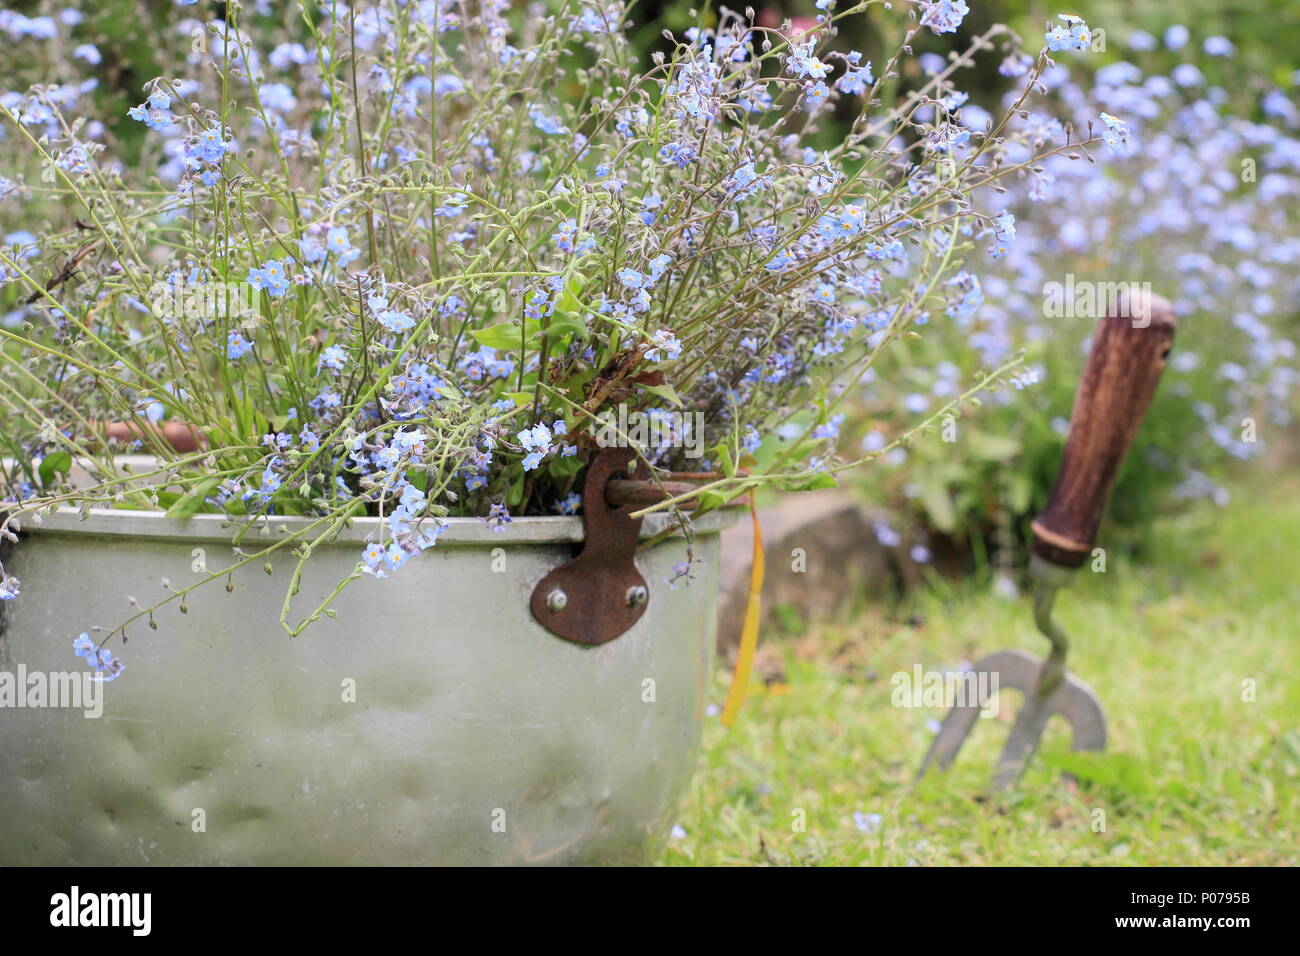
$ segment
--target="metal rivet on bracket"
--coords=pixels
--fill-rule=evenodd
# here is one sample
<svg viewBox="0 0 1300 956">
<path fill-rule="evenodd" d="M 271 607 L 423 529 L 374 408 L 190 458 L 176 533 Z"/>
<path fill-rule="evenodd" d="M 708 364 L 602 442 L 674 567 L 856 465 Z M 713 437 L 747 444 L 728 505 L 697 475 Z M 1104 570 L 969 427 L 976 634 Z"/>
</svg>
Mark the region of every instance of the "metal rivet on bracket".
<svg viewBox="0 0 1300 956">
<path fill-rule="evenodd" d="M 611 479 L 626 474 L 637 453 L 631 447 L 608 447 L 600 449 L 589 463 L 582 490 L 583 531 L 581 552 L 569 561 L 552 569 L 534 586 L 528 601 L 533 618 L 558 638 L 593 647 L 611 641 L 632 628 L 643 615 L 650 597 L 645 579 L 635 566 L 642 519 L 629 517 L 636 507 L 630 504 L 611 505 L 606 496 Z M 645 596 L 638 601 L 631 592 L 641 587 Z M 560 557 L 567 549 L 556 548 L 553 556 Z M 557 608 L 557 598 L 565 602 Z"/>
</svg>

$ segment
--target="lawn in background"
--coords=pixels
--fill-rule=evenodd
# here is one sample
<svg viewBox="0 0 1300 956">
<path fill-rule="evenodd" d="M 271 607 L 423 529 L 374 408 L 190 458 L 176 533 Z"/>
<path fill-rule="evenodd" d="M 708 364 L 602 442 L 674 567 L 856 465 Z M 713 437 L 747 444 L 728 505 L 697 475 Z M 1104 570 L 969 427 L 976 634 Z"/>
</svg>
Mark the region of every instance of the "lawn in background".
<svg viewBox="0 0 1300 956">
<path fill-rule="evenodd" d="M 1161 525 L 1149 565 L 1110 564 L 1105 574 L 1087 571 L 1057 599 L 1056 618 L 1073 638 L 1070 667 L 1099 694 L 1109 719 L 1110 743 L 1106 754 L 1078 763 L 1069 752 L 1069 732 L 1055 718 L 1033 764 L 1013 793 L 991 800 L 982 792 L 1020 699 L 1009 691 L 997 718 L 980 720 L 953 770 L 910 785 L 943 710 L 891 707 L 892 675 L 915 667 L 943 671 L 1007 646 L 1044 654 L 1047 642 L 1033 628 L 1028 595 L 1011 600 L 969 583 L 934 582 L 934 589 L 894 609 L 871 608 L 794 638 L 771 638 L 765 652 L 783 673 L 781 681 L 755 686 L 734 729 L 709 718 L 697 773 L 662 862 L 669 865 L 1296 865 L 1300 860 L 1300 684 L 1296 666 L 1300 638 L 1300 485 L 1239 489 L 1226 509 L 1206 504 Z M 711 697 L 720 706 L 730 675 L 718 673 Z M 1061 780 L 1059 767 L 1075 768 L 1078 785 Z"/>
</svg>

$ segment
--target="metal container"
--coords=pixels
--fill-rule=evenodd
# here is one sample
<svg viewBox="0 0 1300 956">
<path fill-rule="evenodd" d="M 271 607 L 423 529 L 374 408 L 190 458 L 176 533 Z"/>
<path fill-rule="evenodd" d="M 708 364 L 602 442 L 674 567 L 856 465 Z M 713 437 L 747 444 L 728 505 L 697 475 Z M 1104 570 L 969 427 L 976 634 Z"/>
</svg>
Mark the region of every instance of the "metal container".
<svg viewBox="0 0 1300 956">
<path fill-rule="evenodd" d="M 672 538 L 639 551 L 635 560 L 651 592 L 645 614 L 628 632 L 596 648 L 566 642 L 545 631 L 529 613 L 529 591 L 548 571 L 572 558 L 583 534 L 580 518 L 519 518 L 498 534 L 476 519 L 453 519 L 438 544 L 383 581 L 365 575 L 330 604 L 338 612 L 291 640 L 277 623 L 294 560 L 284 553 L 268 576 L 259 560 L 235 573 L 230 594 L 219 581 L 192 592 L 183 615 L 175 601 L 157 614 L 157 631 L 140 622 L 112 645 L 127 667 L 119 679 L 101 686 L 103 716 L 89 719 L 81 708 L 0 708 L 0 864 L 306 865 L 644 863 L 660 850 L 695 759 L 714 642 L 720 529 L 727 515 L 698 519 L 693 580 L 668 586 L 674 564 L 685 559 L 685 541 Z M 203 565 L 213 570 L 232 564 L 231 530 L 223 516 L 197 516 L 182 523 L 155 513 L 99 510 L 52 515 L 26 532 L 5 563 L 25 590 L 6 606 L 0 670 L 53 673 L 84 669 L 71 644 L 93 625 L 115 626 L 136 609 L 166 596 L 161 579 L 183 588 Z M 361 519 L 308 562 L 294 613 L 316 606 L 354 566 L 376 519 Z M 304 519 L 274 517 L 249 534 L 243 548 L 252 552 Z M 643 538 L 667 528 L 662 515 L 644 522 Z"/>
</svg>

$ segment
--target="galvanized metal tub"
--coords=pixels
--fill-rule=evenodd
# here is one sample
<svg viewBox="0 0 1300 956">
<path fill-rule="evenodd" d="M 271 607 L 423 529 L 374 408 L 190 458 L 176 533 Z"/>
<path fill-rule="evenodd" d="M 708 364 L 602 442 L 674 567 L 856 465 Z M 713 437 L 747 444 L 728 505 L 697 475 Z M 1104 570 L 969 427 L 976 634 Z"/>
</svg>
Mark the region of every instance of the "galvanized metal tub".
<svg viewBox="0 0 1300 956">
<path fill-rule="evenodd" d="M 0 709 L 0 864 L 227 865 L 643 863 L 658 853 L 691 772 L 701 728 L 715 632 L 719 531 L 729 517 L 715 514 L 697 520 L 694 580 L 668 587 L 673 565 L 686 555 L 682 539 L 644 547 L 635 559 L 651 590 L 646 613 L 630 631 L 593 649 L 557 639 L 529 615 L 529 591 L 548 571 L 572 557 L 583 534 L 580 518 L 521 518 L 498 534 L 476 519 L 454 519 L 437 544 L 386 580 L 363 577 L 332 602 L 338 617 L 322 619 L 292 641 L 277 624 L 293 559 L 277 558 L 269 577 L 259 562 L 234 573 L 232 594 L 218 582 L 192 592 L 183 615 L 174 603 L 157 614 L 158 630 L 138 624 L 117 648 L 127 670 L 102 688 L 103 716 L 64 707 Z M 56 513 L 26 533 L 5 562 L 25 591 L 6 606 L 0 670 L 50 673 L 79 670 L 71 642 L 92 625 L 116 625 L 133 611 L 128 596 L 147 606 L 163 596 L 162 577 L 179 587 L 193 581 L 200 561 L 213 570 L 232 563 L 231 534 L 222 516 L 197 516 L 182 523 L 152 512 Z M 309 561 L 295 607 L 314 607 L 353 567 L 375 519 L 361 519 Z M 273 519 L 246 541 L 254 548 L 302 519 Z M 663 516 L 650 515 L 642 536 L 665 530 Z"/>
</svg>

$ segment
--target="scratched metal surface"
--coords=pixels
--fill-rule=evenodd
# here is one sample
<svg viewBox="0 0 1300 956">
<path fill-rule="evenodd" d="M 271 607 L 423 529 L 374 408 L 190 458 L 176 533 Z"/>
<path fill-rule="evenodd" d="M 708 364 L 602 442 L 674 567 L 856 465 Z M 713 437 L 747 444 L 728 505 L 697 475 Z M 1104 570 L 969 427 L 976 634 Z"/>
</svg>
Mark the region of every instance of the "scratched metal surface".
<svg viewBox="0 0 1300 956">
<path fill-rule="evenodd" d="M 233 594 L 217 582 L 190 594 L 188 615 L 164 607 L 156 631 L 137 624 L 117 649 L 128 670 L 104 689 L 104 716 L 94 720 L 73 709 L 0 709 L 0 864 L 231 865 L 638 863 L 650 859 L 662 844 L 695 759 L 715 632 L 718 535 L 726 515 L 698 521 L 696 580 L 671 590 L 663 581 L 686 552 L 681 539 L 641 550 L 636 562 L 652 588 L 647 613 L 628 634 L 597 648 L 559 641 L 532 620 L 527 601 L 533 583 L 572 554 L 582 532 L 579 519 L 517 519 L 506 533 L 490 533 L 476 519 L 459 519 L 434 547 L 385 581 L 363 577 L 332 603 L 339 613 L 291 641 L 276 623 L 291 568 L 289 556 L 275 559 L 270 577 L 258 563 L 235 573 Z M 91 624 L 114 625 L 131 612 L 128 594 L 147 604 L 163 596 L 161 576 L 180 586 L 193 581 L 194 548 L 203 548 L 210 569 L 231 562 L 230 533 L 216 516 L 179 525 L 156 514 L 94 514 L 89 521 L 55 515 L 14 549 L 7 566 L 25 582 L 23 596 L 10 604 L 1 670 L 76 671 L 71 641 Z M 369 525 L 360 520 L 337 544 L 320 550 L 307 569 L 295 608 L 313 607 L 355 564 Z M 297 518 L 252 533 L 245 545 L 264 544 Z M 355 682 L 355 703 L 343 699 L 347 681 Z M 644 701 L 646 680 L 654 680 L 654 702 Z"/>
</svg>

